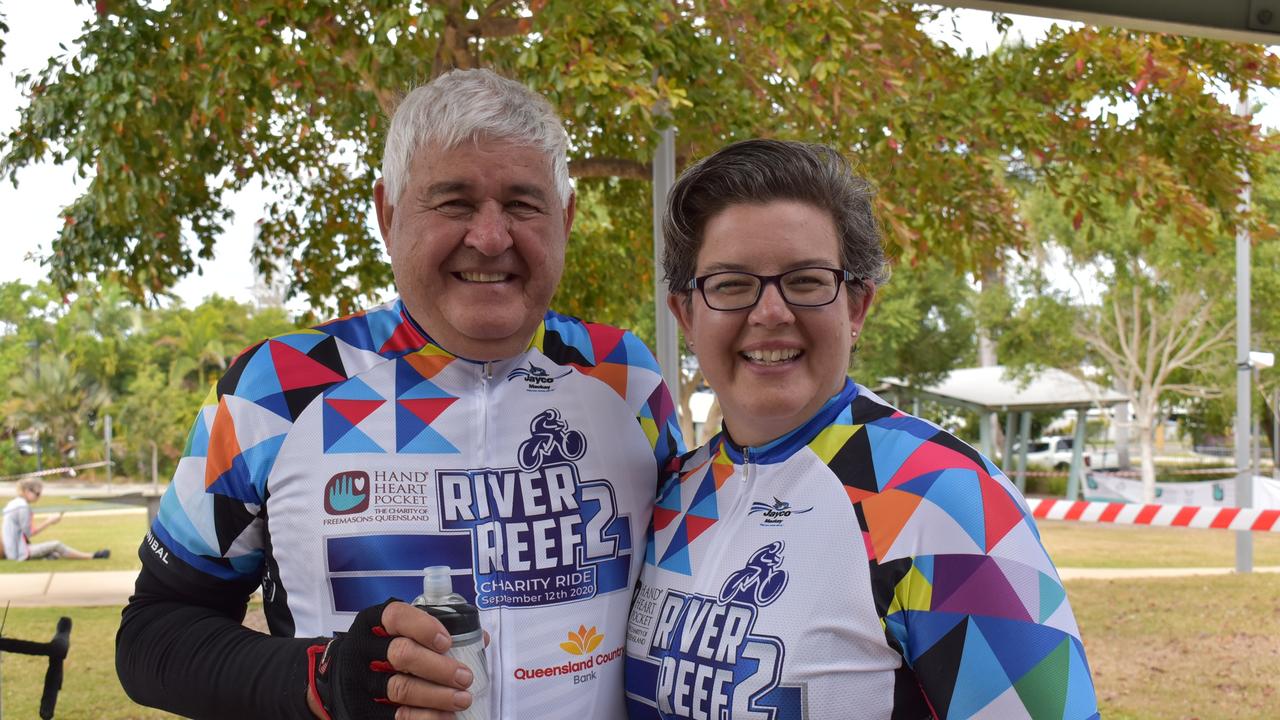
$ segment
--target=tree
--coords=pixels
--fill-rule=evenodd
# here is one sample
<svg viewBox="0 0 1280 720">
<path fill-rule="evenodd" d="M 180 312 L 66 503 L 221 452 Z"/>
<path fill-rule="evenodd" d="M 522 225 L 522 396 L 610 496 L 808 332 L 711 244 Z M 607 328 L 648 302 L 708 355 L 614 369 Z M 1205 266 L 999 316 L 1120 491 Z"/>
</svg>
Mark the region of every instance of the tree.
<svg viewBox="0 0 1280 720">
<path fill-rule="evenodd" d="M 1015 367 L 1056 366 L 1085 378 L 1107 382 L 1131 398 L 1145 501 L 1152 502 L 1155 496 L 1154 440 L 1156 428 L 1168 403 L 1176 397 L 1209 398 L 1221 396 L 1221 384 L 1207 379 L 1229 366 L 1234 324 L 1220 319 L 1234 298 L 1230 291 L 1233 258 L 1227 252 L 1207 253 L 1183 240 L 1163 218 L 1146 218 L 1133 209 L 1109 206 L 1105 232 L 1079 232 L 1041 196 L 1036 226 L 1038 238 L 1047 246 L 1063 249 L 1078 289 L 1074 291 L 1050 286 L 1041 268 L 1032 266 L 1022 275 L 1023 295 L 987 309 L 1000 333 L 1001 354 Z"/>
<path fill-rule="evenodd" d="M 1259 47 L 1093 28 L 1054 31 L 1042 44 L 975 58 L 930 41 L 919 26 L 938 11 L 876 0 L 740 3 L 698 1 L 578 3 L 561 0 L 451 1 L 414 6 L 394 0 L 352 0 L 330 3 L 206 3 L 178 0 L 160 6 L 134 1 L 103 4 L 80 38 L 81 50 L 20 81 L 30 96 L 19 123 L 4 144 L 0 169 L 13 180 L 21 167 L 45 159 L 73 163 L 88 180 L 83 196 L 69 200 L 49 265 L 60 286 L 117 269 L 138 298 L 161 293 L 214 251 L 214 239 L 227 220 L 222 194 L 261 181 L 273 192 L 254 252 L 260 270 L 284 272 L 317 309 L 344 309 L 387 286 L 390 278 L 364 220 L 389 112 L 403 89 L 449 67 L 486 66 L 519 78 L 550 97 L 566 119 L 580 191 L 602 206 L 576 235 L 573 267 L 614 268 L 618 242 L 633 263 L 647 257 L 648 201 L 644 188 L 657 129 L 671 121 L 679 128 L 677 155 L 682 164 L 734 139 L 765 135 L 825 141 L 846 150 L 882 188 L 878 201 L 895 253 L 909 262 L 936 254 L 961 269 L 981 270 L 1024 239 L 1007 170 L 1015 162 L 1066 201 L 1068 216 L 1098 218 L 1104 197 L 1120 195 L 1145 210 L 1168 209 L 1193 233 L 1210 223 L 1258 222 L 1235 215 L 1236 168 L 1256 166 L 1257 129 L 1231 115 L 1210 91 L 1211 86 L 1280 85 L 1280 62 Z M 623 272 L 603 291 L 597 274 L 570 271 L 557 302 L 569 312 L 590 311 L 604 299 L 605 319 L 630 325 L 647 317 L 651 295 L 644 273 Z M 1132 105 L 1134 116 L 1122 122 L 1113 109 Z"/>
<path fill-rule="evenodd" d="M 25 372 L 9 381 L 10 397 L 1 405 L 6 423 L 12 430 L 29 429 L 36 431 L 38 442 L 51 441 L 54 449 L 64 463 L 71 458 L 79 440 L 79 432 L 85 420 L 94 414 L 109 401 L 109 397 L 105 390 L 76 371 L 66 357 L 52 354 L 30 364 Z"/>
<path fill-rule="evenodd" d="M 73 294 L 62 296 L 47 282 L 31 287 L 18 282 L 0 284 L 0 388 L 0 416 L 8 433 L 37 430 L 45 441 L 55 441 L 64 460 L 72 447 L 79 447 L 81 460 L 96 449 L 100 417 L 114 415 L 116 441 L 124 453 L 114 455 L 124 463 L 132 453 L 142 462 L 154 450 L 168 462 L 177 460 L 190 419 L 219 373 L 242 348 L 295 327 L 280 308 L 258 309 L 214 296 L 192 310 L 178 305 L 142 309 L 127 302 L 122 286 L 109 278 L 99 286 L 80 285 Z"/>
<path fill-rule="evenodd" d="M 155 364 L 144 364 L 136 375 L 130 380 L 126 394 L 119 405 L 121 435 L 124 439 L 128 452 L 136 457 L 140 466 L 149 454 L 154 466 L 162 457 L 166 466 L 176 463 L 182 453 L 184 432 L 201 400 L 180 383 L 168 378 Z M 162 471 L 166 478 L 171 472 L 171 466 Z"/>
</svg>

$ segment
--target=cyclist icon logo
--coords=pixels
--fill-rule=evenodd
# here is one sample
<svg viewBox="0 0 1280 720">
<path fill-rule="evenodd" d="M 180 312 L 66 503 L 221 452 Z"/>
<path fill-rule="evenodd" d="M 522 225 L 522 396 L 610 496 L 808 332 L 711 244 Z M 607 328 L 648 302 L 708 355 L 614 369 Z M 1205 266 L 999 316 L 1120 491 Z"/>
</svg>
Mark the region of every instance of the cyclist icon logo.
<svg viewBox="0 0 1280 720">
<path fill-rule="evenodd" d="M 749 559 L 744 567 L 729 575 L 720 592 L 718 602 L 722 606 L 733 600 L 737 600 L 760 607 L 770 605 L 780 597 L 787 584 L 787 573 L 779 568 L 784 560 L 782 553 L 784 548 L 784 541 L 776 541 L 757 550 Z"/>
<path fill-rule="evenodd" d="M 517 461 L 522 470 L 531 471 L 549 461 L 561 460 L 571 462 L 582 458 L 586 449 L 585 437 L 581 432 L 569 429 L 567 422 L 562 419 L 558 409 L 550 408 L 535 416 L 530 424 L 531 437 L 519 445 Z"/>
</svg>

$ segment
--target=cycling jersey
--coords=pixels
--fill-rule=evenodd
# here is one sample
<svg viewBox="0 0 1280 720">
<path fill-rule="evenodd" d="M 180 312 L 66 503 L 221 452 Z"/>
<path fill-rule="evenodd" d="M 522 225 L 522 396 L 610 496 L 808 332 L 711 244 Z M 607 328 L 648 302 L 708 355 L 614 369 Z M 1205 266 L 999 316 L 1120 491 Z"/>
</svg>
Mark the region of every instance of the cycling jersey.
<svg viewBox="0 0 1280 720">
<path fill-rule="evenodd" d="M 1020 495 L 992 463 L 964 443 L 927 422 L 894 409 L 862 387 L 850 382 L 802 427 L 762 447 L 739 448 L 722 432 L 705 446 L 681 458 L 659 494 L 628 631 L 626 684 L 630 717 L 751 720 L 855 718 L 1096 718 L 1096 700 L 1079 632 L 1060 581 Z"/>
<path fill-rule="evenodd" d="M 241 355 L 212 392 L 189 434 L 186 450 L 143 548 L 144 570 L 172 587 L 251 590 L 261 583 L 266 619 L 273 636 L 316 637 L 346 630 L 357 611 L 391 597 L 409 600 L 421 592 L 423 566 L 450 565 L 455 590 L 480 607 L 482 623 L 492 638 L 487 651 L 492 684 L 490 718 L 622 716 L 623 635 L 633 586 L 642 563 L 638 545 L 647 526 L 660 466 L 682 448 L 672 404 L 650 351 L 632 334 L 548 312 L 527 351 L 511 359 L 481 363 L 457 358 L 433 343 L 396 302 L 324 325 L 264 341 Z"/>
</svg>

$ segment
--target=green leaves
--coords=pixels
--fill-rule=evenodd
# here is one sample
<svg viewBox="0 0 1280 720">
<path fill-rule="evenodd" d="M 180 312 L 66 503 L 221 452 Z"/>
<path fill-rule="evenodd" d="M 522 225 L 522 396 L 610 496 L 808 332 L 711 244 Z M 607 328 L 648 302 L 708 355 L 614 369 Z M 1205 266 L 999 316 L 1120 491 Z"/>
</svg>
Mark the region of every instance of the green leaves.
<svg viewBox="0 0 1280 720">
<path fill-rule="evenodd" d="M 142 3 L 118 3 L 85 27 L 77 53 L 55 59 L 24 83 L 30 95 L 18 126 L 0 146 L 0 171 L 14 181 L 20 168 L 44 160 L 73 163 L 88 181 L 81 197 L 67 197 L 63 228 L 52 246 L 51 274 L 60 287 L 119 270 L 134 297 L 155 297 L 192 270 L 228 224 L 223 195 L 255 182 L 272 191 L 253 258 L 264 269 L 278 268 L 321 314 L 349 309 L 376 296 L 390 280 L 376 239 L 365 225 L 389 113 L 399 93 L 450 67 L 481 65 L 518 78 L 549 97 L 566 120 L 574 164 L 595 178 L 603 166 L 642 178 L 661 127 L 674 122 L 681 165 L 746 136 L 768 136 L 834 143 L 881 187 L 877 201 L 894 255 L 907 264 L 938 256 L 963 273 L 998 264 L 1004 249 L 1023 250 L 1027 235 L 1014 182 L 1035 183 L 1059 199 L 1086 234 L 1106 227 L 1105 203 L 1131 204 L 1145 214 L 1171 217 L 1182 234 L 1211 243 L 1207 228 L 1248 224 L 1261 233 L 1274 232 L 1268 221 L 1241 216 L 1235 206 L 1240 167 L 1256 173 L 1265 143 L 1254 128 L 1232 115 L 1208 88 L 1280 85 L 1280 61 L 1254 46 L 1091 28 L 1053 30 L 1037 47 L 1003 47 L 985 58 L 954 52 L 923 34 L 920 21 L 941 12 L 869 0 L 787 2 L 581 3 L 558 1 L 410 4 L 394 0 L 215 3 L 174 0 L 161 10 Z M 637 189 L 591 192 L 604 206 L 593 228 L 636 226 L 598 236 L 641 253 L 649 199 Z M 589 241 L 575 246 L 568 274 L 608 266 L 618 249 Z M 635 315 L 629 303 L 649 299 L 647 283 L 620 278 L 619 318 Z M 584 284 L 565 295 L 595 304 Z"/>
</svg>

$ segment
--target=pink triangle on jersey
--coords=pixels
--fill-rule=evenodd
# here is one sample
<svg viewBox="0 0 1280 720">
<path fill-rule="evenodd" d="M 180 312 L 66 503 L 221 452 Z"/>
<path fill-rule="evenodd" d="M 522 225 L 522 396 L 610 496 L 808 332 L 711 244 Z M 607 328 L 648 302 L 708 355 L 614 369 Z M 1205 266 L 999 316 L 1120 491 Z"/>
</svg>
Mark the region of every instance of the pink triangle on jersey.
<svg viewBox="0 0 1280 720">
<path fill-rule="evenodd" d="M 981 490 L 986 541 L 985 551 L 989 553 L 1009 532 L 1023 520 L 1022 512 L 1008 492 L 996 481 L 984 472 L 978 472 L 979 482 Z"/>
<path fill-rule="evenodd" d="M 654 531 L 660 531 L 666 527 L 679 515 L 678 511 L 659 506 L 655 506 L 653 515 Z"/>
<path fill-rule="evenodd" d="M 690 514 L 685 515 L 685 521 L 688 532 L 688 542 L 690 543 L 717 522 L 716 518 L 708 518 Z"/>
<path fill-rule="evenodd" d="M 404 319 L 396 328 L 392 334 L 377 351 L 381 354 L 413 350 L 421 347 L 426 343 L 426 339 L 416 329 L 411 322 Z"/>
<path fill-rule="evenodd" d="M 400 399 L 396 402 L 409 411 L 423 423 L 430 424 L 443 412 L 459 398 L 454 397 L 445 398 Z"/>
<path fill-rule="evenodd" d="M 325 402 L 353 425 L 357 425 L 383 404 L 385 400 L 336 399 L 327 398 Z"/>
<path fill-rule="evenodd" d="M 289 345 L 275 341 L 270 341 L 271 358 L 282 389 L 286 391 L 344 381 L 345 377 Z"/>
</svg>

